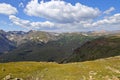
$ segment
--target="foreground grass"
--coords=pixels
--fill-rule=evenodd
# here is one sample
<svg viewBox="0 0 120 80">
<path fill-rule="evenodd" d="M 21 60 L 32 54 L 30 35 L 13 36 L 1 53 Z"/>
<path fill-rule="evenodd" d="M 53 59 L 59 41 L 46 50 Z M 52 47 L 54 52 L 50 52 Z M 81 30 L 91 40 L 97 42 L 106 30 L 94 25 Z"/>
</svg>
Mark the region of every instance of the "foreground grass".
<svg viewBox="0 0 120 80">
<path fill-rule="evenodd" d="M 1 80 L 7 75 L 11 75 L 14 79 L 15 77 L 19 78 L 23 78 L 25 80 L 110 80 L 120 80 L 120 56 L 118 56 L 116 57 L 110 58 L 97 60 L 95 61 L 90 61 L 74 63 L 62 64 L 53 63 L 41 62 L 17 62 L 5 63 L 1 63 L 0 66 L 0 80 Z"/>
</svg>

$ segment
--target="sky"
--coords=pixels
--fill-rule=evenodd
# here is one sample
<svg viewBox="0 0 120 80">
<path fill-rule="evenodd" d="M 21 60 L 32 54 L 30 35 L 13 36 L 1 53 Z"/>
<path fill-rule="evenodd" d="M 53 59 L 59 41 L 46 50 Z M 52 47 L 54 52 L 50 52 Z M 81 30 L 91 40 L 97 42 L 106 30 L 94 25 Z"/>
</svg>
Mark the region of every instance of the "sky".
<svg viewBox="0 0 120 80">
<path fill-rule="evenodd" d="M 90 31 L 94 31 L 109 30 L 111 31 L 116 30 L 120 30 L 120 0 L 0 0 L 0 29 L 7 31 L 21 31 L 38 30 L 42 31 L 59 32 L 71 32 Z"/>
</svg>

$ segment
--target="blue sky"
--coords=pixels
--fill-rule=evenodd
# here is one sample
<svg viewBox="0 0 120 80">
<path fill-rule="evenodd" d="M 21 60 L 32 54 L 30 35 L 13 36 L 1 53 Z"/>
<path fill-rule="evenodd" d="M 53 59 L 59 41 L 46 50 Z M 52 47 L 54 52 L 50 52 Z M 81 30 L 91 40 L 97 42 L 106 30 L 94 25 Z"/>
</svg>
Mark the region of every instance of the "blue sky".
<svg viewBox="0 0 120 80">
<path fill-rule="evenodd" d="M 103 30 L 119 30 L 120 28 L 120 0 L 78 0 L 36 0 L 0 0 L 0 29 L 2 29 L 6 31 L 11 31 L 18 30 L 16 31 L 24 30 L 22 31 L 35 30 L 49 31 L 56 32 L 71 32 L 80 31 Z"/>
</svg>

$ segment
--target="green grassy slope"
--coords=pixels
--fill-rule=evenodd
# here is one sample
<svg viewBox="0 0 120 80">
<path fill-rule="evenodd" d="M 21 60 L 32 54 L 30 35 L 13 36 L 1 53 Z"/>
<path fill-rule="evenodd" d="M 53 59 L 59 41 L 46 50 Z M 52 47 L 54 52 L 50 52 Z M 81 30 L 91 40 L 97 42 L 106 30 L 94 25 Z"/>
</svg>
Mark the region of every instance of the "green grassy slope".
<svg viewBox="0 0 120 80">
<path fill-rule="evenodd" d="M 80 62 L 76 63 L 60 64 L 55 63 L 39 62 L 17 62 L 5 63 L 1 63 L 0 66 L 0 80 L 6 76 L 6 75 L 10 74 L 12 78 L 16 78 L 15 77 L 19 78 L 23 78 L 25 80 L 119 80 L 120 78 L 120 56 L 115 57 L 111 58 L 97 60 L 93 61 Z"/>
<path fill-rule="evenodd" d="M 69 57 L 66 59 L 62 61 L 64 62 L 74 62 L 79 61 L 77 62 L 81 61 L 92 60 L 102 58 L 111 57 L 115 56 L 120 55 L 120 36 L 108 36 L 104 37 L 101 37 L 101 38 L 90 41 L 87 42 L 80 47 L 75 50 L 73 54 Z"/>
</svg>

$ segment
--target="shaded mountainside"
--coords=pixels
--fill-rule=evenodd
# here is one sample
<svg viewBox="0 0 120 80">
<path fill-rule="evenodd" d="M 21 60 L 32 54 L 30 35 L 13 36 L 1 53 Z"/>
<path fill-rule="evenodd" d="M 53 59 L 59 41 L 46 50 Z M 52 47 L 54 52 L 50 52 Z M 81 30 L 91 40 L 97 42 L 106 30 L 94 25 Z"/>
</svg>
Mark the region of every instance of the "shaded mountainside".
<svg viewBox="0 0 120 80">
<path fill-rule="evenodd" d="M 0 52 L 1 54 L 8 51 L 13 50 L 15 48 L 14 43 L 6 38 L 6 33 L 4 31 L 0 30 Z"/>
<path fill-rule="evenodd" d="M 4 79 L 2 78 L 7 78 L 9 80 L 13 80 L 15 78 L 21 80 L 120 80 L 120 56 L 116 56 L 111 58 L 103 59 L 92 61 L 80 62 L 76 63 L 60 64 L 55 63 L 39 62 L 19 62 L 5 63 L 1 63 L 0 66 L 0 80 Z"/>
<path fill-rule="evenodd" d="M 14 50 L 0 56 L 0 61 L 3 62 L 18 61 L 53 61 L 60 62 L 61 60 L 62 59 L 67 57 L 72 54 L 73 50 L 75 49 L 87 41 L 91 40 L 97 37 L 89 36 L 85 36 L 78 34 L 61 34 L 60 36 L 59 34 L 59 39 L 57 40 L 53 40 L 46 43 L 40 41 L 40 42 L 33 41 L 29 41 L 26 43 L 24 43 L 18 46 L 19 47 Z"/>
<path fill-rule="evenodd" d="M 97 59 L 102 58 L 110 57 L 120 55 L 120 36 L 118 35 L 114 36 L 109 36 L 103 37 L 90 41 L 87 42 L 80 47 L 75 50 L 74 51 L 72 55 L 62 61 L 62 63 L 71 62 L 75 62 L 84 61 Z"/>
</svg>

